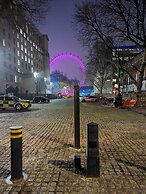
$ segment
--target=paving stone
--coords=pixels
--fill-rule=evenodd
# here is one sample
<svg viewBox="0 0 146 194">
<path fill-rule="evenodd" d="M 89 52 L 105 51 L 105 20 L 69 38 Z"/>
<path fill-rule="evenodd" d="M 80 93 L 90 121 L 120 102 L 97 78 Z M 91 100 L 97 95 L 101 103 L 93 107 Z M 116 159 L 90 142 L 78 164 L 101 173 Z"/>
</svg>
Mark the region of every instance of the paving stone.
<svg viewBox="0 0 146 194">
<path fill-rule="evenodd" d="M 138 112 L 118 109 L 111 107 L 104 107 L 97 103 L 93 104 L 81 104 L 80 110 L 81 120 L 81 149 L 78 150 L 73 148 L 74 140 L 74 130 L 73 125 L 74 120 L 73 115 L 73 100 L 68 99 L 64 100 L 55 100 L 48 104 L 32 105 L 32 111 L 20 113 L 0 113 L 0 118 L 6 121 L 0 123 L 0 194 L 14 193 L 49 194 L 62 194 L 107 194 L 111 193 L 114 194 L 124 194 L 145 194 L 146 192 L 146 136 L 146 117 Z M 96 122 L 99 126 L 99 143 L 101 174 L 99 178 L 87 178 L 84 171 L 81 173 L 75 173 L 73 163 L 74 154 L 80 154 L 82 168 L 86 169 L 86 125 L 91 122 Z M 16 125 L 16 123 L 23 126 L 23 171 L 29 175 L 25 182 L 10 186 L 5 183 L 5 177 L 10 176 L 10 140 L 9 127 Z"/>
</svg>

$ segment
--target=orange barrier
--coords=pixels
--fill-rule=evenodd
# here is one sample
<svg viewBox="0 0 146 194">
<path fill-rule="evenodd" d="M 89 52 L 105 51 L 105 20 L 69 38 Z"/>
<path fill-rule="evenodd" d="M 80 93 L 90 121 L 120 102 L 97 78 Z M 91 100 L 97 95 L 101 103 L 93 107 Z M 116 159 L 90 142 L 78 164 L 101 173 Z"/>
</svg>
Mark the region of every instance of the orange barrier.
<svg viewBox="0 0 146 194">
<path fill-rule="evenodd" d="M 125 100 L 123 104 L 123 108 L 128 108 L 137 106 L 136 105 L 136 100 L 132 100 L 126 99 L 128 100 Z"/>
</svg>

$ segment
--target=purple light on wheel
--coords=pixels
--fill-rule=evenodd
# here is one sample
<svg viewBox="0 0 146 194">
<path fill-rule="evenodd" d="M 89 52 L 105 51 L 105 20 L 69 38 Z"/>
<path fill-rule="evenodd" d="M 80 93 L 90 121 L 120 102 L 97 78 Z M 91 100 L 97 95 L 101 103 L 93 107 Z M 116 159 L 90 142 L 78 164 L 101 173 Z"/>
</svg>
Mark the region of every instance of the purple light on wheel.
<svg viewBox="0 0 146 194">
<path fill-rule="evenodd" d="M 82 86 L 83 86 L 85 81 L 86 75 L 85 66 L 81 59 L 75 55 L 66 53 L 64 54 L 65 53 L 61 54 L 60 54 L 52 59 L 50 63 L 50 65 L 51 69 L 57 61 L 65 58 L 73 60 L 77 62 L 80 66 L 82 73 L 82 80 L 81 80 L 79 85 Z"/>
</svg>

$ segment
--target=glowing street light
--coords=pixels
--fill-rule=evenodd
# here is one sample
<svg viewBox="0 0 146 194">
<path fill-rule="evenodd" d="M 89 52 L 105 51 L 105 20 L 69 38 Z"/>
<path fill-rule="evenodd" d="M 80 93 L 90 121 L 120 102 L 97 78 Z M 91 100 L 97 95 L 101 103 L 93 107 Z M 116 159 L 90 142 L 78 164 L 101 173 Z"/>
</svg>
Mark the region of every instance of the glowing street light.
<svg viewBox="0 0 146 194">
<path fill-rule="evenodd" d="M 36 87 L 36 95 L 38 95 L 38 79 L 37 79 L 38 77 L 38 73 L 36 72 L 33 73 L 34 75 Z"/>
<path fill-rule="evenodd" d="M 34 74 L 34 78 L 37 78 L 38 74 L 37 72 L 32 73 Z"/>
</svg>

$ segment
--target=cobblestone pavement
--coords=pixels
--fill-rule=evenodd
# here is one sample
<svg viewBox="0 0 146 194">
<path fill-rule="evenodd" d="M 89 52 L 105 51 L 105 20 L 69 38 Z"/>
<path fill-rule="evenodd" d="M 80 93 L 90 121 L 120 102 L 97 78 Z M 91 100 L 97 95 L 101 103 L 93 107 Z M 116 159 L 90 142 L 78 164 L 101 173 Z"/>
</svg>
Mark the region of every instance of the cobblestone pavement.
<svg viewBox="0 0 146 194">
<path fill-rule="evenodd" d="M 133 111 L 122 109 L 117 109 L 113 107 L 102 106 L 97 103 L 94 104 L 86 103 L 81 104 L 81 149 L 78 150 L 73 148 L 73 132 L 74 128 L 73 109 L 73 99 L 63 99 L 61 100 L 54 100 L 49 104 L 33 105 L 31 111 L 23 112 L 8 112 L 10 111 L 0 112 L 0 194 L 57 194 L 119 194 L 142 194 L 146 193 L 146 116 Z M 23 170 L 28 176 L 27 181 L 20 181 L 11 185 L 7 184 L 5 180 L 10 174 L 10 134 L 9 126 L 22 125 L 23 127 Z M 99 124 L 100 165 L 101 174 L 99 178 L 88 178 L 85 176 L 86 160 L 86 127 L 88 122 L 95 122 Z M 81 154 L 81 162 L 83 170 L 78 173 L 74 171 L 73 158 L 76 153 Z"/>
</svg>

